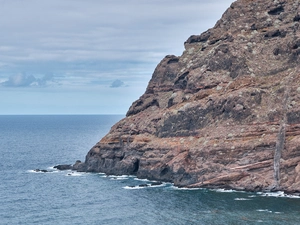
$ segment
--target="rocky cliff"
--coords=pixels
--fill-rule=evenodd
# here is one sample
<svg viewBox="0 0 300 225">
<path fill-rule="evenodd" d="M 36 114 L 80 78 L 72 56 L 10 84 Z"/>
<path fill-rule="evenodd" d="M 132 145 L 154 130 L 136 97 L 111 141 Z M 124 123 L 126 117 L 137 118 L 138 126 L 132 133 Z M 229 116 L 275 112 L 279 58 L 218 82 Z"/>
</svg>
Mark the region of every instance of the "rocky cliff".
<svg viewBox="0 0 300 225">
<path fill-rule="evenodd" d="M 176 186 L 195 187 L 222 187 L 247 190 L 283 190 L 289 192 L 300 192 L 300 5 L 298 0 L 238 0 L 230 6 L 213 28 L 199 35 L 192 35 L 184 44 L 186 49 L 180 57 L 168 55 L 157 66 L 145 92 L 130 108 L 125 118 L 113 126 L 109 133 L 88 152 L 84 163 L 76 163 L 73 168 L 80 171 L 103 172 L 110 174 L 134 174 L 141 178 L 173 182 Z"/>
</svg>

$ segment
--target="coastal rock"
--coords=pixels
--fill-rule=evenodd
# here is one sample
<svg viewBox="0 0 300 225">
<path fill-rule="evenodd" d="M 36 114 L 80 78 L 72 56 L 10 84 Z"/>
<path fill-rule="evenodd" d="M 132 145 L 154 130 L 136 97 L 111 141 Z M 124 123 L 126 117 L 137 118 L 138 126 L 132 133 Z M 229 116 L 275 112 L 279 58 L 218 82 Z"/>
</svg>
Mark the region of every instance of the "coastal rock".
<svg viewBox="0 0 300 225">
<path fill-rule="evenodd" d="M 50 172 L 50 171 L 43 169 L 35 169 L 34 172 L 41 172 L 45 173 Z"/>
<path fill-rule="evenodd" d="M 71 170 L 73 168 L 72 165 L 58 165 L 53 167 L 53 168 L 60 170 Z"/>
<path fill-rule="evenodd" d="M 84 172 L 86 169 L 85 164 L 79 160 L 78 159 L 72 167 L 72 170 L 77 170 L 79 172 Z"/>
<path fill-rule="evenodd" d="M 133 174 L 139 177 L 153 180 L 173 182 L 176 186 L 187 187 L 231 188 L 241 190 L 281 190 L 291 193 L 300 191 L 300 18 L 300 8 L 299 1 L 291 0 L 278 0 L 274 1 L 260 0 L 238 0 L 229 7 L 213 28 L 199 35 L 192 35 L 184 44 L 185 50 L 181 56 L 168 55 L 157 66 L 145 92 L 128 110 L 126 117 L 113 126 L 108 134 L 99 141 L 88 153 L 84 163 L 79 164 L 78 170 L 120 175 L 125 174 Z"/>
<path fill-rule="evenodd" d="M 146 184 L 142 184 L 135 186 L 133 185 L 127 187 L 131 188 L 137 188 L 152 187 L 159 186 L 163 184 L 162 182 L 152 182 L 154 183 Z"/>
</svg>

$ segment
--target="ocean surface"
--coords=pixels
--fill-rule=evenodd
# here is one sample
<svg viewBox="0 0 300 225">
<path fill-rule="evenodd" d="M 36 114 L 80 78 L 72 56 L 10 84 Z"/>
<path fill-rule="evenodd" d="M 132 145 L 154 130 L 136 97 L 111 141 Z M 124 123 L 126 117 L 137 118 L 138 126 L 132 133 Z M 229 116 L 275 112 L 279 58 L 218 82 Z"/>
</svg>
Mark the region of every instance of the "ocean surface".
<svg viewBox="0 0 300 225">
<path fill-rule="evenodd" d="M 227 190 L 215 190 L 199 189 L 195 190 L 179 189 L 168 183 L 157 186 L 140 187 L 141 184 L 151 184 L 152 181 L 140 180 L 133 176 L 108 176 L 96 173 L 81 173 L 69 171 L 58 171 L 52 168 L 58 164 L 70 164 L 79 159 L 83 161 L 89 149 L 107 133 L 112 125 L 123 117 L 121 116 L 106 115 L 76 116 L 65 116 L 0 116 L 0 224 L 115 224 L 173 224 L 201 224 L 205 225 L 244 224 L 300 224 L 300 199 L 278 193 L 260 193 L 238 192 Z M 52 172 L 35 172 L 34 169 L 45 169 Z"/>
</svg>

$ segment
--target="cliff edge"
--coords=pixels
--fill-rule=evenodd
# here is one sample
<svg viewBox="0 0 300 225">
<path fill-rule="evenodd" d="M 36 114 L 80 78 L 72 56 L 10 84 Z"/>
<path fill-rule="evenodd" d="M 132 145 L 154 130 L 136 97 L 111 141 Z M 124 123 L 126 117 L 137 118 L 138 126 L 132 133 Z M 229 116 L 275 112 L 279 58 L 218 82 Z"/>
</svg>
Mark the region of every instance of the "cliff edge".
<svg viewBox="0 0 300 225">
<path fill-rule="evenodd" d="M 99 141 L 88 153 L 84 163 L 76 163 L 73 168 L 79 171 L 102 172 L 109 174 L 133 174 L 141 178 L 172 182 L 178 186 L 190 187 L 231 188 L 241 190 L 282 190 L 293 193 L 300 192 L 300 6 L 299 0 L 238 0 L 230 6 L 213 28 L 199 35 L 192 35 L 184 44 L 186 49 L 180 57 L 168 55 L 157 66 L 145 92 L 128 110 L 126 117 L 113 126 L 108 134 Z"/>
</svg>

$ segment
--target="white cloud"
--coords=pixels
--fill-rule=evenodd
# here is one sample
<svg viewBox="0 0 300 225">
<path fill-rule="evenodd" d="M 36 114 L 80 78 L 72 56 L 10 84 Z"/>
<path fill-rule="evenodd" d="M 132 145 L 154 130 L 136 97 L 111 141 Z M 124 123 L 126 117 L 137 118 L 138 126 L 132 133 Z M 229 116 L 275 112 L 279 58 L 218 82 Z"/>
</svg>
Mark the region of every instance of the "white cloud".
<svg viewBox="0 0 300 225">
<path fill-rule="evenodd" d="M 48 86 L 49 84 L 54 82 L 53 76 L 49 74 L 45 75 L 44 76 L 40 78 L 38 78 L 34 77 L 36 76 L 19 73 L 20 74 L 16 74 L 9 76 L 8 80 L 7 80 L 0 82 L 0 86 L 1 85 L 5 87 L 25 87 L 40 86 L 38 87 L 44 86 Z"/>
<path fill-rule="evenodd" d="M 128 89 L 131 88 L 131 101 L 135 100 L 143 93 L 155 67 L 164 56 L 169 54 L 180 55 L 184 51 L 183 43 L 190 35 L 199 34 L 212 27 L 230 5 L 233 0 L 200 0 L 166 0 L 162 1 L 154 0 L 63 0 L 25 0 L 0 0 L 0 28 L 1 32 L 0 39 L 0 80 L 2 84 L 0 91 L 7 87 L 35 86 L 46 87 L 60 85 L 59 89 L 78 88 L 85 90 L 92 88 L 106 88 L 110 89 L 110 93 L 128 93 Z M 120 80 L 128 85 L 116 89 L 108 88 L 114 80 Z M 42 85 L 41 79 L 48 74 L 54 74 L 55 82 L 48 80 Z M 56 100 L 63 105 L 63 98 Z"/>
<path fill-rule="evenodd" d="M 166 54 L 181 54 L 183 47 L 183 43 L 190 35 L 200 33 L 214 24 L 228 6 L 231 1 L 223 1 L 211 0 L 206 2 L 192 1 L 160 1 L 132 0 L 126 1 L 116 0 L 88 1 L 70 0 L 60 1 L 56 0 L 48 1 L 33 0 L 23 1 L 2 1 L 0 12 L 0 23 L 1 35 L 0 40 L 9 55 L 11 61 L 25 60 L 29 61 L 50 60 L 66 61 L 89 60 L 101 60 L 107 58 L 112 60 L 141 59 L 145 61 L 156 61 Z M 154 52 L 155 57 L 149 56 L 148 52 Z M 0 59 L 0 61 L 8 55 L 4 54 Z"/>
</svg>

